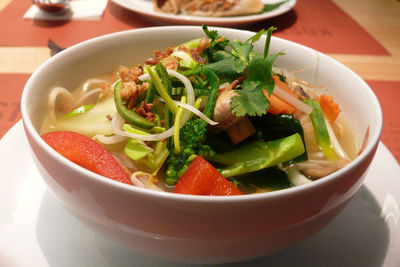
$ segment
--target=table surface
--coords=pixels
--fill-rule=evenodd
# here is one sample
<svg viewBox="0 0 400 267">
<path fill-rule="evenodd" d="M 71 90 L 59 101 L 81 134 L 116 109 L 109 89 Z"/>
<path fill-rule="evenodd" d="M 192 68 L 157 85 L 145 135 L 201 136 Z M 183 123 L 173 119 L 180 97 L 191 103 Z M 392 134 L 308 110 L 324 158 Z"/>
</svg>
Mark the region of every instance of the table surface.
<svg viewBox="0 0 400 267">
<path fill-rule="evenodd" d="M 381 140 L 389 149 L 396 159 L 400 163 L 400 119 L 397 115 L 400 111 L 400 0 L 319 0 L 298 0 L 295 8 L 287 14 L 252 25 L 240 27 L 252 30 L 265 28 L 271 24 L 285 21 L 283 30 L 277 33 L 278 36 L 296 41 L 326 53 L 330 56 L 348 66 L 365 79 L 374 91 L 381 103 L 384 117 L 384 125 Z M 46 27 L 33 21 L 24 21 L 22 17 L 30 4 L 30 0 L 0 0 L 0 138 L 20 119 L 19 100 L 25 82 L 36 68 L 50 57 L 49 50 L 46 46 L 46 42 L 40 39 L 31 37 L 29 33 L 41 35 L 45 41 L 50 36 L 62 36 L 67 28 L 73 33 L 61 40 L 67 46 L 94 36 L 85 35 L 88 29 L 100 29 L 92 34 L 98 35 L 114 31 L 136 28 L 156 26 L 155 22 L 145 20 L 132 12 L 124 9 L 111 2 L 108 5 L 103 18 L 99 21 L 94 21 L 67 23 L 58 23 L 51 27 Z M 321 12 L 325 12 L 319 16 L 319 6 L 322 1 L 325 8 L 321 7 Z M 332 12 L 332 16 L 325 16 L 326 12 Z M 326 42 L 327 36 L 331 39 L 330 43 Z"/>
</svg>

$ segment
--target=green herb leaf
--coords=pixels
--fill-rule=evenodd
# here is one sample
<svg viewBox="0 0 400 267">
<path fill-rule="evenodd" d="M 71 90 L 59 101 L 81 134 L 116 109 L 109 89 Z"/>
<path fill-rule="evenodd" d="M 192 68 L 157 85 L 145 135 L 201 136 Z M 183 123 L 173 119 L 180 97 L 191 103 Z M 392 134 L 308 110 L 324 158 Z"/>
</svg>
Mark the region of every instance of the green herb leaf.
<svg viewBox="0 0 400 267">
<path fill-rule="evenodd" d="M 211 70 L 216 74 L 219 76 L 228 77 L 237 77 L 240 73 L 244 72 L 246 65 L 242 63 L 244 62 L 232 54 L 226 51 L 219 51 L 214 54 L 214 57 L 217 61 L 213 63 L 205 65 L 206 68 Z"/>
<path fill-rule="evenodd" d="M 245 65 L 247 65 L 249 61 L 249 55 L 253 48 L 253 45 L 250 43 L 242 43 L 237 41 L 230 43 L 230 47 L 232 48 L 232 54 L 236 55 Z"/>
<path fill-rule="evenodd" d="M 242 90 L 236 90 L 237 95 L 232 98 L 231 103 L 231 110 L 238 118 L 247 114 L 251 116 L 260 116 L 266 113 L 266 109 L 268 109 L 269 105 L 268 101 L 265 96 L 262 89 L 260 83 L 250 80 L 245 80 L 242 84 Z"/>
<path fill-rule="evenodd" d="M 265 32 L 265 29 L 263 29 L 258 32 L 258 33 L 251 37 L 247 40 L 246 40 L 245 44 L 246 43 L 250 42 L 252 44 L 260 39 Z"/>
</svg>

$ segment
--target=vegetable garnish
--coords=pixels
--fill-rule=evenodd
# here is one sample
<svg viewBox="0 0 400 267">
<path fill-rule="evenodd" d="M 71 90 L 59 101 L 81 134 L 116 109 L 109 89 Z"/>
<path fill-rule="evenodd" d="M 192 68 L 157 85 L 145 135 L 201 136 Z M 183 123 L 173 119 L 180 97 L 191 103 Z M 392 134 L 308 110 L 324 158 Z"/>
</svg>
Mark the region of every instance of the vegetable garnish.
<svg viewBox="0 0 400 267">
<path fill-rule="evenodd" d="M 210 161 L 220 164 L 224 166 L 219 170 L 222 175 L 226 177 L 230 177 L 256 171 L 288 161 L 304 153 L 305 149 L 300 135 L 297 133 L 288 137 L 267 142 L 256 142 L 244 145 L 231 152 L 221 153 L 209 158 Z"/>
<path fill-rule="evenodd" d="M 224 49 L 213 47 L 211 58 L 213 59 L 212 63 L 206 65 L 206 68 L 213 70 L 219 76 L 234 79 L 238 77 L 245 77 L 244 82 L 240 85 L 240 89 L 236 91 L 237 95 L 232 99 L 231 104 L 232 111 L 238 118 L 247 114 L 251 116 L 259 116 L 266 113 L 269 106 L 269 101 L 265 96 L 263 90 L 267 91 L 270 96 L 274 88 L 274 81 L 271 77 L 272 66 L 277 57 L 283 53 L 268 55 L 270 40 L 272 32 L 275 28 L 271 27 L 266 32 L 267 36 L 265 45 L 264 54 L 257 53 L 253 51 L 254 46 L 253 43 L 259 40 L 262 35 L 263 31 L 250 38 L 245 42 L 234 41 L 228 44 L 233 52 L 229 52 Z"/>
<path fill-rule="evenodd" d="M 314 100 L 319 91 L 305 82 L 300 82 L 294 75 L 273 65 L 282 52 L 270 54 L 271 37 L 274 27 L 256 33 L 245 41 L 229 40 L 203 25 L 205 36 L 191 40 L 179 45 L 174 44 L 162 51 L 155 50 L 153 57 L 133 67 L 120 66 L 109 80 L 101 82 L 101 87 L 87 92 L 72 94 L 65 88 L 54 88 L 49 97 L 49 128 L 45 132 L 61 129 L 75 130 L 82 135 L 90 136 L 113 153 L 105 157 L 116 159 L 123 169 L 115 167 L 121 181 L 157 191 L 172 191 L 177 193 L 207 195 L 229 195 L 257 193 L 281 189 L 310 182 L 325 176 L 341 168 L 356 156 L 348 147 L 346 125 L 341 124 L 344 118 L 336 119 L 341 110 L 331 96 L 323 95 Z M 91 148 L 100 145 L 93 141 L 84 141 L 67 133 L 65 139 L 71 138 L 72 146 L 62 139 L 56 147 L 67 151 L 70 159 L 89 169 L 109 177 L 113 172 L 106 163 L 97 163 L 96 158 L 102 159 L 95 150 L 87 160 L 80 148 Z M 260 52 L 255 51 L 255 43 L 264 39 L 264 49 Z M 61 113 L 73 107 L 80 107 L 67 115 Z M 97 94 L 101 95 L 93 105 L 93 99 Z M 73 95 L 79 95 L 78 101 L 67 101 L 74 99 Z M 97 169 L 106 164 L 104 173 Z"/>
<path fill-rule="evenodd" d="M 334 102 L 333 97 L 325 94 L 323 94 L 318 97 L 318 101 L 323 112 L 326 117 L 330 123 L 334 123 L 334 122 L 341 111 L 339 107 L 338 103 Z"/>
<path fill-rule="evenodd" d="M 75 109 L 69 113 L 63 116 L 66 118 L 74 116 L 80 114 L 82 114 L 94 107 L 93 103 L 88 105 L 83 105 Z"/>
<path fill-rule="evenodd" d="M 120 81 L 115 84 L 114 91 L 114 99 L 117 111 L 125 120 L 132 124 L 144 129 L 151 129 L 154 125 L 153 123 L 145 119 L 134 111 L 127 108 L 120 94 L 121 90 L 123 89 L 122 82 Z"/>
<path fill-rule="evenodd" d="M 337 159 L 337 156 L 333 147 L 330 139 L 329 134 L 325 121 L 324 115 L 322 111 L 318 102 L 319 101 L 307 99 L 304 101 L 309 105 L 313 107 L 313 110 L 310 115 L 315 130 L 315 134 L 317 139 L 318 144 L 325 155 L 328 159 L 333 160 Z"/>
<path fill-rule="evenodd" d="M 87 137 L 74 132 L 66 131 L 49 132 L 42 135 L 43 140 L 55 150 L 66 158 L 83 167 L 96 173 L 117 181 L 128 184 L 131 184 L 130 180 L 122 168 L 109 152 L 99 144 Z"/>
<path fill-rule="evenodd" d="M 188 194 L 201 195 L 222 196 L 226 195 L 242 195 L 243 193 L 239 190 L 216 170 L 212 165 L 200 156 L 196 156 L 190 164 L 185 172 L 177 184 L 174 190 L 174 193 Z"/>
</svg>

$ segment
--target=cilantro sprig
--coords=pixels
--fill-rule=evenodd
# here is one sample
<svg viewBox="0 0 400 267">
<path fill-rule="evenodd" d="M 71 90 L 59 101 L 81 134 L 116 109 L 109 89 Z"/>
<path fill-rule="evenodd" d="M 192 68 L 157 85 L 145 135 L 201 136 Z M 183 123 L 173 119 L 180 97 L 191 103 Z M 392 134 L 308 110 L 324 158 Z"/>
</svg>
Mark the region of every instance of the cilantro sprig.
<svg viewBox="0 0 400 267">
<path fill-rule="evenodd" d="M 205 67 L 213 71 L 223 80 L 227 79 L 232 80 L 241 77 L 245 77 L 244 81 L 236 91 L 237 95 L 233 97 L 230 103 L 232 111 L 238 118 L 247 114 L 251 116 L 260 116 L 264 114 L 269 107 L 269 102 L 264 93 L 265 89 L 270 96 L 274 88 L 274 82 L 271 76 L 272 68 L 273 64 L 278 56 L 284 54 L 281 53 L 269 55 L 269 49 L 272 32 L 277 28 L 271 27 L 267 30 L 261 30 L 243 43 L 237 40 L 235 40 L 229 43 L 230 51 L 226 50 L 226 46 L 216 46 L 212 44 L 208 52 L 209 56 L 212 60 Z M 253 44 L 259 40 L 265 34 L 266 38 L 263 54 L 255 52 Z M 217 31 L 208 31 L 207 27 L 203 26 L 206 34 L 213 42 L 219 38 Z"/>
</svg>

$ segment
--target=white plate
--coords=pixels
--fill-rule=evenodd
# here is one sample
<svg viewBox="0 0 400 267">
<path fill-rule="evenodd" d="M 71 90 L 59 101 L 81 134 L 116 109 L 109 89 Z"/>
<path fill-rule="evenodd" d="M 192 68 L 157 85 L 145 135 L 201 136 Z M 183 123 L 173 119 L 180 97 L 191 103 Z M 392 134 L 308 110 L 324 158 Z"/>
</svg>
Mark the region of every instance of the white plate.
<svg viewBox="0 0 400 267">
<path fill-rule="evenodd" d="M 87 267 L 116 266 L 193 266 L 187 264 L 183 265 L 143 256 L 114 244 L 93 233 L 80 223 L 61 206 L 56 201 L 46 188 L 32 161 L 21 120 L 0 141 L 0 266 L 14 267 L 37 266 L 83 266 Z M 400 167 L 384 145 L 380 143 L 376 156 L 367 175 L 364 185 L 345 209 L 335 220 L 320 232 L 308 239 L 292 247 L 274 255 L 238 264 L 227 264 L 222 266 L 338 266 L 373 266 L 396 267 L 400 266 L 400 190 Z"/>
<path fill-rule="evenodd" d="M 116 4 L 127 9 L 135 12 L 143 16 L 152 22 L 157 21 L 166 24 L 200 25 L 205 24 L 211 26 L 226 26 L 243 25 L 253 23 L 270 18 L 283 14 L 292 9 L 296 5 L 296 0 L 289 0 L 285 3 L 279 6 L 278 8 L 271 11 L 260 14 L 229 17 L 205 17 L 185 15 L 180 14 L 174 15 L 153 11 L 153 7 L 152 0 L 111 0 Z M 265 4 L 271 4 L 280 2 L 283 0 L 261 0 Z"/>
</svg>

